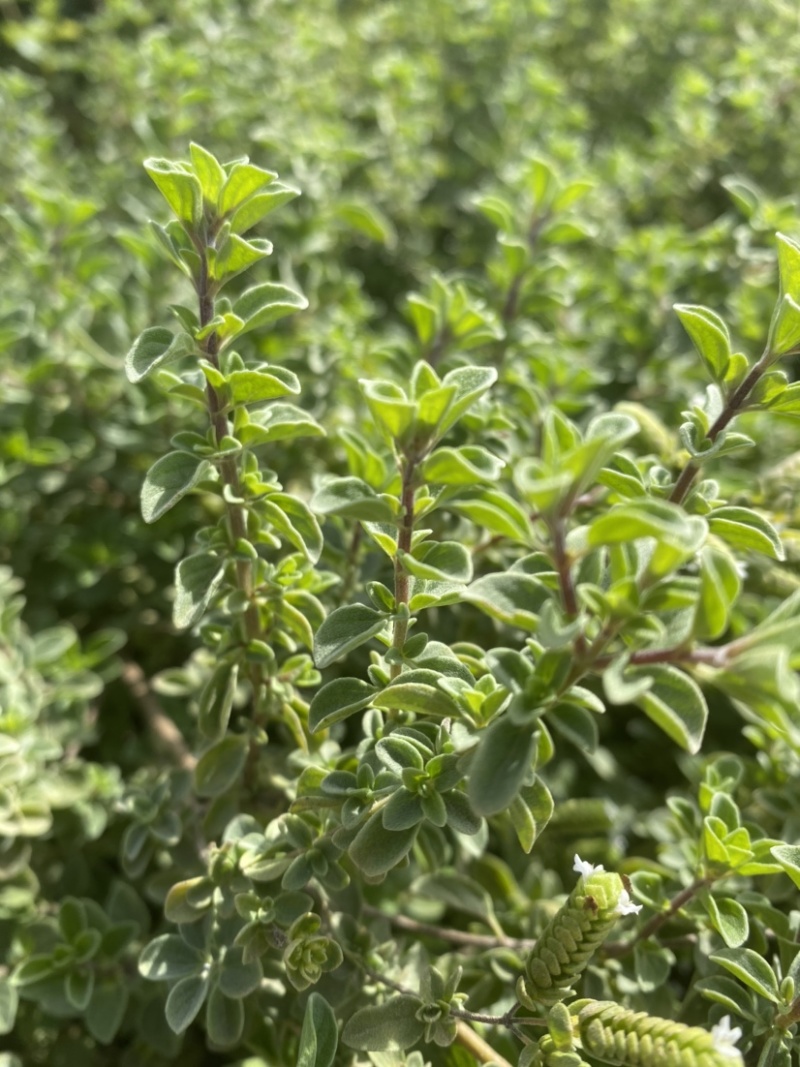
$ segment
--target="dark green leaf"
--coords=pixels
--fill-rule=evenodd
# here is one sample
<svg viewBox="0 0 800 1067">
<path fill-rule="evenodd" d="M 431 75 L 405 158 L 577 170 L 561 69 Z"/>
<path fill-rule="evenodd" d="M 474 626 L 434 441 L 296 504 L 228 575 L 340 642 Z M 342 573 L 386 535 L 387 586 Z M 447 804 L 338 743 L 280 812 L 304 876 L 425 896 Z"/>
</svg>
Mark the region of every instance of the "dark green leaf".
<svg viewBox="0 0 800 1067">
<path fill-rule="evenodd" d="M 328 617 L 319 629 L 315 637 L 314 654 L 315 664 L 321 669 L 358 647 L 383 630 L 390 616 L 363 605 L 355 604 L 336 608 Z"/>
<path fill-rule="evenodd" d="M 233 786 L 241 776 L 247 758 L 248 746 L 246 737 L 237 735 L 226 737 L 212 746 L 199 760 L 194 772 L 195 788 L 198 795 L 205 797 L 219 796 Z"/>
<path fill-rule="evenodd" d="M 401 861 L 411 849 L 417 834 L 417 827 L 413 826 L 401 831 L 389 831 L 384 828 L 381 811 L 376 811 L 359 831 L 348 850 L 352 860 L 367 877 L 374 878 L 382 876 Z"/>
<path fill-rule="evenodd" d="M 305 1010 L 296 1067 L 332 1067 L 338 1044 L 338 1032 L 335 1014 L 328 1002 L 319 994 L 314 992 L 309 995 Z"/>
<path fill-rule="evenodd" d="M 478 815 L 487 816 L 495 814 L 508 808 L 519 791 L 532 767 L 537 738 L 537 733 L 528 726 L 517 726 L 506 715 L 494 722 L 482 736 L 469 769 L 467 794 L 473 809 Z"/>
</svg>

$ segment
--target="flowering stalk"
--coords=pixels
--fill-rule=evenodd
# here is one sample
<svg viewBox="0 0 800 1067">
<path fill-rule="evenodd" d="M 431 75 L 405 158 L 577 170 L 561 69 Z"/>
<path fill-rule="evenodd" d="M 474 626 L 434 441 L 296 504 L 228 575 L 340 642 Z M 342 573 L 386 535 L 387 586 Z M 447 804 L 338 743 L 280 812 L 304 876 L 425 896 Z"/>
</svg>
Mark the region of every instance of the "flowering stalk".
<svg viewBox="0 0 800 1067">
<path fill-rule="evenodd" d="M 545 929 L 526 960 L 525 974 L 517 984 L 517 996 L 524 1006 L 535 1009 L 537 1005 L 553 1005 L 567 997 L 595 951 L 608 935 L 619 917 L 638 912 L 641 907 L 632 903 L 626 883 L 622 876 L 584 862 L 576 855 L 574 868 L 581 876 L 570 896 Z"/>
<path fill-rule="evenodd" d="M 730 1027 L 730 1019 L 727 1015 L 710 1031 L 624 1009 L 611 1002 L 589 1002 L 580 1007 L 577 1017 L 577 1028 L 583 1050 L 612 1067 L 700 1067 L 736 1067 L 744 1062 L 735 1042 L 741 1037 L 741 1029 Z"/>
</svg>

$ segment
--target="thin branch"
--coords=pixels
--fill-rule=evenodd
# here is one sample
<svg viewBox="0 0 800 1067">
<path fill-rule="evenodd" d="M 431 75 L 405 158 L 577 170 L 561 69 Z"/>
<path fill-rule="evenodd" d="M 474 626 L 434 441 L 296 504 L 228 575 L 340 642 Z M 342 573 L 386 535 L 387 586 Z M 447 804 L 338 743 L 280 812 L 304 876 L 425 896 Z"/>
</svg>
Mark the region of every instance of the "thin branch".
<svg viewBox="0 0 800 1067">
<path fill-rule="evenodd" d="M 512 1067 L 511 1063 L 496 1052 L 481 1036 L 462 1020 L 458 1019 L 456 1023 L 456 1041 L 473 1054 L 480 1063 L 487 1064 L 493 1064 L 497 1067 Z"/>
<path fill-rule="evenodd" d="M 536 939 L 517 939 L 490 935 L 474 934 L 463 931 L 446 928 L 432 924 L 418 921 L 403 915 L 390 915 L 370 905 L 364 905 L 363 912 L 372 917 L 386 919 L 396 928 L 420 935 L 426 935 L 463 946 L 487 949 L 503 947 L 525 951 L 531 950 L 536 944 Z"/>
<path fill-rule="evenodd" d="M 416 461 L 414 457 L 406 457 L 401 466 L 402 488 L 401 502 L 402 518 L 398 531 L 397 554 L 394 561 L 395 593 L 395 609 L 408 605 L 410 593 L 410 585 L 409 574 L 400 557 L 400 552 L 409 553 L 412 545 L 415 517 L 415 491 L 414 487 L 416 468 Z M 406 641 L 408 630 L 408 618 L 395 620 L 394 625 L 392 647 L 400 653 Z M 402 665 L 398 662 L 391 665 L 391 677 L 396 678 L 401 673 Z"/>
<path fill-rule="evenodd" d="M 707 439 L 712 443 L 743 408 L 750 394 L 772 361 L 769 352 L 765 351 L 740 384 L 728 398 L 724 408 L 707 433 Z M 684 500 L 700 468 L 691 460 L 682 471 L 669 498 L 671 502 L 679 504 Z"/>
<path fill-rule="evenodd" d="M 730 654 L 728 646 L 721 646 L 717 648 L 702 648 L 692 649 L 685 647 L 679 647 L 663 649 L 650 649 L 635 651 L 630 655 L 629 666 L 639 666 L 663 663 L 692 663 L 703 664 L 722 669 L 727 663 Z M 592 662 L 592 669 L 602 669 L 608 666 L 616 657 L 612 655 L 597 656 Z"/>
<path fill-rule="evenodd" d="M 173 721 L 166 714 L 153 694 L 145 675 L 140 666 L 130 660 L 123 667 L 121 676 L 138 705 L 149 730 L 158 744 L 180 768 L 192 772 L 197 762 L 196 757 L 191 753 L 182 735 Z"/>
<path fill-rule="evenodd" d="M 603 952 L 606 957 L 618 958 L 627 954 L 639 943 L 646 940 L 652 936 L 698 893 L 709 886 L 720 877 L 725 875 L 713 876 L 710 875 L 697 879 L 673 898 L 667 910 L 656 914 L 638 930 L 634 936 L 626 941 L 607 943 L 604 947 Z"/>
</svg>

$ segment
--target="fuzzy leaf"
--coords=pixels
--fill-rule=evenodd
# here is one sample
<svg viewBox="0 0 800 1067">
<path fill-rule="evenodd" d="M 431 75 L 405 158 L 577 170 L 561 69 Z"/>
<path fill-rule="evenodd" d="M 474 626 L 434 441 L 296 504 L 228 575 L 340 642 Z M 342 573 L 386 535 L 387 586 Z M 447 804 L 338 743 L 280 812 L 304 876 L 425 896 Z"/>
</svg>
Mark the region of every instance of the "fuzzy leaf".
<svg viewBox="0 0 800 1067">
<path fill-rule="evenodd" d="M 376 878 L 382 876 L 399 863 L 409 852 L 417 835 L 418 827 L 412 826 L 400 831 L 390 831 L 384 828 L 381 810 L 373 814 L 359 831 L 348 850 L 353 863 L 369 878 Z"/>
<path fill-rule="evenodd" d="M 505 716 L 494 722 L 482 736 L 469 770 L 468 797 L 475 812 L 482 816 L 489 816 L 504 810 L 512 803 L 532 767 L 538 734 L 528 726 L 518 726 Z"/>
<path fill-rule="evenodd" d="M 177 565 L 175 578 L 176 594 L 173 606 L 173 621 L 177 629 L 187 629 L 199 621 L 224 578 L 224 566 L 219 557 L 209 551 L 187 557 Z"/>
<path fill-rule="evenodd" d="M 711 960 L 718 963 L 761 996 L 776 1004 L 780 1002 L 777 978 L 769 964 L 759 953 L 749 948 L 729 948 L 710 955 Z"/>
<path fill-rule="evenodd" d="M 317 692 L 311 702 L 309 709 L 309 729 L 313 732 L 327 728 L 368 706 L 379 689 L 362 680 L 355 678 L 339 678 L 328 683 Z"/>
<path fill-rule="evenodd" d="M 306 1004 L 301 1034 L 296 1067 L 332 1067 L 338 1044 L 338 1032 L 335 1013 L 324 997 L 313 991 Z"/>
<path fill-rule="evenodd" d="M 661 729 L 679 745 L 690 753 L 698 752 L 701 744 L 708 715 L 708 709 L 702 692 L 695 682 L 677 668 L 665 665 L 652 665 L 641 673 L 654 680 L 648 690 L 633 697 L 632 702 L 642 709 Z"/>
<path fill-rule="evenodd" d="M 141 511 L 145 522 L 153 523 L 169 510 L 201 481 L 209 469 L 209 464 L 183 452 L 173 451 L 156 461 L 147 472 L 141 491 Z"/>
<path fill-rule="evenodd" d="M 360 1009 L 346 1023 L 342 1036 L 343 1042 L 353 1049 L 372 1051 L 397 1049 L 402 1051 L 414 1045 L 421 1037 L 425 1028 L 423 1023 L 417 1019 L 417 1014 L 423 1003 L 414 996 L 398 995 L 389 998 L 384 1004 Z"/>
<path fill-rule="evenodd" d="M 274 322 L 284 316 L 308 307 L 308 301 L 303 295 L 288 287 L 277 283 L 263 283 L 246 290 L 235 302 L 232 311 L 245 323 L 240 331 L 240 335 L 251 330 Z"/>
<path fill-rule="evenodd" d="M 725 323 L 716 313 L 705 307 L 689 305 L 675 305 L 674 309 L 715 381 L 723 381 L 731 355 L 730 337 Z"/>
<path fill-rule="evenodd" d="M 247 759 L 248 745 L 246 737 L 238 735 L 228 735 L 205 752 L 198 762 L 194 772 L 195 790 L 200 797 L 216 797 L 227 791 L 241 776 Z"/>
<path fill-rule="evenodd" d="M 735 548 L 758 551 L 779 561 L 786 557 L 779 535 L 769 521 L 750 508 L 732 506 L 715 509 L 707 518 L 710 531 Z"/>
<path fill-rule="evenodd" d="M 205 1000 L 209 986 L 209 974 L 183 978 L 172 988 L 167 999 L 165 1010 L 166 1017 L 168 1024 L 175 1034 L 179 1034 L 184 1032 L 191 1024 L 198 1014 Z"/>
<path fill-rule="evenodd" d="M 314 650 L 314 659 L 318 668 L 322 669 L 361 645 L 383 630 L 390 616 L 363 605 L 355 604 L 338 607 L 328 616 L 315 635 Z"/>
</svg>

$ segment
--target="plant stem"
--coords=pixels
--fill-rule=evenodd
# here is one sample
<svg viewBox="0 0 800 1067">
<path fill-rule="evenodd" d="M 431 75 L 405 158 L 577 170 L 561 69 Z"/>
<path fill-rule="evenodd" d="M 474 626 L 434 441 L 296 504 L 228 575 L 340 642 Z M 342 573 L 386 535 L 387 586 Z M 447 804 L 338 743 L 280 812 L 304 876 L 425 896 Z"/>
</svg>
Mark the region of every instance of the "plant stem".
<svg viewBox="0 0 800 1067">
<path fill-rule="evenodd" d="M 397 553 L 394 566 L 395 588 L 395 607 L 408 606 L 410 593 L 410 577 L 400 557 L 401 552 L 409 553 L 411 549 L 415 517 L 414 512 L 414 485 L 416 469 L 416 458 L 407 456 L 401 464 L 401 477 L 402 481 L 401 500 L 402 516 L 398 531 Z M 394 624 L 392 646 L 397 652 L 401 652 L 407 638 L 409 622 L 408 618 L 400 618 Z M 397 678 L 401 672 L 402 665 L 398 662 L 391 665 L 391 678 Z"/>
<path fill-rule="evenodd" d="M 650 649 L 635 651 L 630 655 L 629 664 L 632 666 L 665 663 L 699 663 L 721 668 L 726 665 L 729 655 L 729 646 L 723 646 L 716 648 L 705 648 L 691 649 L 684 646 L 666 649 Z M 610 654 L 596 657 L 592 664 L 592 669 L 602 669 L 609 665 L 616 658 Z"/>
<path fill-rule="evenodd" d="M 766 350 L 761 357 L 738 386 L 728 398 L 724 408 L 707 433 L 708 440 L 714 442 L 719 435 L 742 409 L 755 386 L 770 364 L 770 353 Z M 690 460 L 684 468 L 677 481 L 668 500 L 679 505 L 686 496 L 700 468 Z"/>
<path fill-rule="evenodd" d="M 456 1041 L 473 1054 L 480 1063 L 493 1064 L 497 1067 L 513 1067 L 510 1063 L 496 1052 L 479 1034 L 459 1018 L 456 1022 Z"/>
<path fill-rule="evenodd" d="M 188 749 L 183 737 L 174 722 L 165 713 L 151 691 L 144 672 L 137 663 L 130 661 L 123 666 L 121 677 L 136 701 L 154 738 L 160 746 L 182 770 L 193 771 L 197 760 Z"/>
<path fill-rule="evenodd" d="M 261 630 L 258 610 L 253 600 L 253 568 L 251 562 L 237 559 L 235 565 L 238 586 L 249 603 L 244 615 L 246 637 L 250 639 L 261 637 Z M 209 277 L 206 250 L 201 248 L 201 271 L 198 285 L 199 319 L 201 328 L 207 325 L 214 317 L 215 307 L 213 292 Z M 228 421 L 218 393 L 211 383 L 207 381 L 206 392 L 209 414 L 218 446 L 228 433 Z M 247 539 L 246 513 L 242 506 L 226 500 L 229 530 L 233 542 Z M 241 487 L 235 459 L 229 457 L 219 463 L 221 481 L 229 488 L 231 499 L 241 501 Z M 219 339 L 216 332 L 211 332 L 201 344 L 203 352 L 214 367 L 219 370 Z"/>
<path fill-rule="evenodd" d="M 418 921 L 403 915 L 389 915 L 377 908 L 365 904 L 363 910 L 365 914 L 386 919 L 396 928 L 420 935 L 426 935 L 456 944 L 484 949 L 503 947 L 527 951 L 533 948 L 536 943 L 535 939 L 518 939 L 488 935 L 476 934 L 445 928 L 432 924 Z"/>
</svg>

